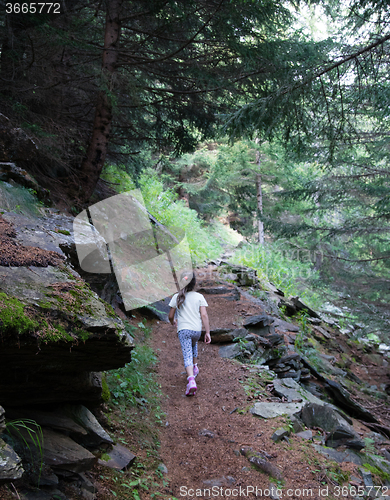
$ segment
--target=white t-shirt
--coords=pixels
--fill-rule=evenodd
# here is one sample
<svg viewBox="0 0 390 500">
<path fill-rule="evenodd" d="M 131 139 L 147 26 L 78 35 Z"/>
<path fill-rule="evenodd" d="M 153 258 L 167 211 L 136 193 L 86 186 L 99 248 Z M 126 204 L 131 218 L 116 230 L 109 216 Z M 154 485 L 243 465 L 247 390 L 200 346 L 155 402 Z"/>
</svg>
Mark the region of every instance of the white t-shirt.
<svg viewBox="0 0 390 500">
<path fill-rule="evenodd" d="M 191 291 L 186 294 L 185 300 L 181 307 L 177 309 L 177 302 L 178 292 L 173 296 L 169 304 L 170 307 L 176 308 L 177 314 L 177 323 L 178 321 L 177 330 L 178 332 L 185 329 L 196 331 L 201 331 L 202 327 L 202 322 L 200 312 L 200 306 L 208 306 L 204 296 L 197 292 Z"/>
</svg>

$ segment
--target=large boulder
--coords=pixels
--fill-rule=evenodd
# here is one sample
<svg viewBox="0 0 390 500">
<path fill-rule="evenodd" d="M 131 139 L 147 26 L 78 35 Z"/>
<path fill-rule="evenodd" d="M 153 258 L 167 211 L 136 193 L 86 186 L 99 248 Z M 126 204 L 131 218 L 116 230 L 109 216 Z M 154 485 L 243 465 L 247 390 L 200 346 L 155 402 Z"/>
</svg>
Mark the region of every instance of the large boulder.
<svg viewBox="0 0 390 500">
<path fill-rule="evenodd" d="M 353 428 L 336 410 L 328 405 L 321 405 L 311 402 L 303 406 L 300 417 L 307 427 L 319 427 L 327 432 L 326 445 L 335 448 L 343 445 L 357 449 L 362 449 L 365 445 Z"/>
<path fill-rule="evenodd" d="M 101 389 L 100 378 L 92 373 L 120 367 L 130 361 L 133 344 L 132 338 L 128 335 L 121 321 L 97 295 L 81 280 L 67 268 L 49 266 L 45 268 L 21 267 L 16 268 L 0 267 L 3 280 L 0 286 L 0 311 L 2 347 L 0 354 L 0 374 L 3 382 L 0 388 L 0 400 L 3 404 L 12 406 L 38 403 L 89 400 L 99 401 Z M 11 311 L 18 311 L 15 316 Z"/>
<path fill-rule="evenodd" d="M 0 374 L 2 381 L 0 388 L 0 401 L 5 407 L 32 404 L 90 401 L 98 404 L 102 392 L 100 376 L 96 372 L 121 367 L 130 361 L 133 341 L 121 320 L 109 305 L 99 298 L 71 267 L 67 265 L 60 244 L 71 237 L 67 224 L 63 230 L 62 223 L 68 223 L 69 218 L 53 218 L 49 221 L 44 218 L 10 215 L 6 223 L 15 222 L 12 228 L 2 225 L 5 234 L 0 241 L 3 260 L 0 272 L 2 279 L 0 285 L 0 336 L 2 343 L 0 354 Z M 6 264 L 7 258 L 12 258 L 12 267 Z"/>
</svg>

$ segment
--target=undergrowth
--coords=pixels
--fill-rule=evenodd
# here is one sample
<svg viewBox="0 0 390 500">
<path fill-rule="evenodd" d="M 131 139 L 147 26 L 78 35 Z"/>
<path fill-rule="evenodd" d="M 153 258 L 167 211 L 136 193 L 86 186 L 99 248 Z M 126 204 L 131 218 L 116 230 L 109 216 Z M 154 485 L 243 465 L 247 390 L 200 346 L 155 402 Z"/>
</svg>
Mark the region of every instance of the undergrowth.
<svg viewBox="0 0 390 500">
<path fill-rule="evenodd" d="M 273 283 L 278 288 L 284 292 L 285 296 L 301 296 L 311 307 L 316 308 L 320 301 L 320 297 L 318 293 L 314 291 L 314 287 L 318 285 L 318 274 L 314 269 L 309 255 L 305 257 L 296 253 L 290 252 L 281 244 L 268 242 L 262 246 L 255 244 L 247 244 L 237 250 L 230 260 L 233 263 L 249 267 L 256 270 L 259 280 Z"/>
<path fill-rule="evenodd" d="M 154 170 L 148 170 L 139 177 L 139 185 L 146 208 L 159 222 L 170 228 L 180 227 L 185 233 L 194 263 L 198 265 L 220 257 L 224 252 L 226 248 L 233 248 L 241 241 L 238 233 L 228 228 L 217 220 L 207 223 L 203 222 L 196 211 L 189 208 L 183 201 L 178 199 L 177 193 L 172 189 L 165 187 Z M 105 179 L 112 183 L 118 193 L 135 189 L 129 175 L 113 166 L 105 169 Z"/>
</svg>

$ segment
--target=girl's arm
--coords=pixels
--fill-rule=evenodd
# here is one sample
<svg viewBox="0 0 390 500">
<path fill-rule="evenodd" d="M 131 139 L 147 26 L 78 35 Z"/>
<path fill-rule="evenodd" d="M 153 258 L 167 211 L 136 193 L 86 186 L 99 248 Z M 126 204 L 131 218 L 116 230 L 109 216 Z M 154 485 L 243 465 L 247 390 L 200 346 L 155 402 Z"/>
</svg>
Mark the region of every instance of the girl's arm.
<svg viewBox="0 0 390 500">
<path fill-rule="evenodd" d="M 171 307 L 168 316 L 168 318 L 170 322 L 173 326 L 177 327 L 177 321 L 175 317 L 175 314 L 176 308 Z"/>
<path fill-rule="evenodd" d="M 211 342 L 209 320 L 206 308 L 206 306 L 200 306 L 200 313 L 202 321 L 206 331 L 204 340 L 206 344 Z"/>
</svg>

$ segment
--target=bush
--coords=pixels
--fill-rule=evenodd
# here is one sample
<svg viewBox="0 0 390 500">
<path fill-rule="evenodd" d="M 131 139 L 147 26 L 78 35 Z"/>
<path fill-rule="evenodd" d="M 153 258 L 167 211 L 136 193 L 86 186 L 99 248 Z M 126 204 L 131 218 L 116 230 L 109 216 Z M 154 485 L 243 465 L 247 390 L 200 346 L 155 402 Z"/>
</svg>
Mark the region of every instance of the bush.
<svg viewBox="0 0 390 500">
<path fill-rule="evenodd" d="M 196 264 L 201 264 L 213 259 L 220 257 L 223 252 L 223 248 L 220 242 L 216 240 L 215 236 L 211 228 L 203 224 L 199 218 L 197 212 L 188 208 L 183 201 L 177 199 L 176 193 L 170 189 L 165 189 L 162 183 L 157 179 L 156 174 L 149 173 L 141 177 L 141 190 L 146 207 L 153 216 L 160 222 L 166 226 L 171 227 L 179 227 L 185 231 L 194 262 Z"/>
<path fill-rule="evenodd" d="M 255 269 L 260 280 L 270 282 L 283 291 L 286 296 L 293 295 L 301 296 L 307 302 L 314 307 L 318 299 L 317 294 L 308 289 L 308 285 L 318 280 L 317 272 L 313 270 L 312 262 L 303 262 L 297 259 L 281 245 L 276 243 L 267 243 L 263 246 L 252 244 L 248 244 L 236 251 L 234 255 L 230 260 L 235 263 Z"/>
</svg>

